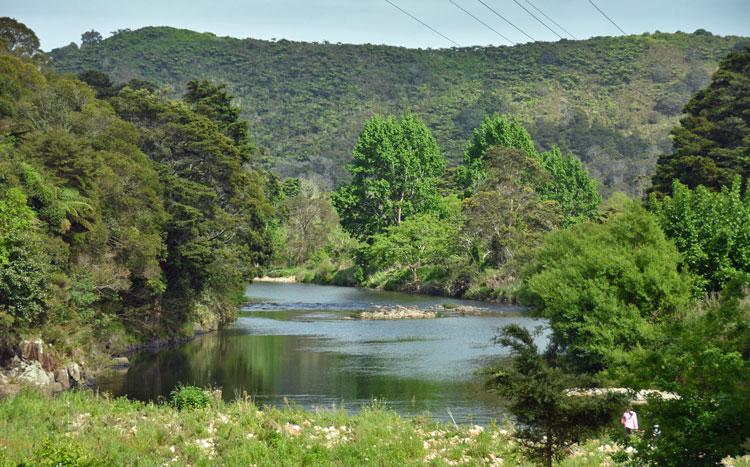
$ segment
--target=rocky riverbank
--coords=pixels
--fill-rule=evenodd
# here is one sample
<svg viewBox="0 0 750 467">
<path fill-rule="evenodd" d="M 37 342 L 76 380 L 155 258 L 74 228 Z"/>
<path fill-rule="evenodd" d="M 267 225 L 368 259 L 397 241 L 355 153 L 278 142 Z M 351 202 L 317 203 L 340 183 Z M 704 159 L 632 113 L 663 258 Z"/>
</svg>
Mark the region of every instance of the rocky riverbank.
<svg viewBox="0 0 750 467">
<path fill-rule="evenodd" d="M 129 356 L 144 350 L 155 350 L 185 343 L 201 335 L 216 331 L 219 327 L 217 320 L 205 320 L 194 324 L 192 336 L 175 337 L 150 340 L 104 356 L 103 360 L 93 367 L 88 366 L 84 361 L 65 360 L 55 356 L 52 346 L 37 338 L 24 340 L 15 351 L 16 355 L 9 359 L 0 369 L 0 399 L 18 394 L 25 388 L 36 388 L 47 394 L 54 394 L 73 388 L 91 386 L 100 372 L 109 369 L 127 369 L 130 365 Z"/>
<path fill-rule="evenodd" d="M 12 358 L 0 372 L 0 398 L 17 394 L 25 387 L 35 387 L 48 394 L 58 393 L 71 388 L 85 385 L 87 377 L 82 365 L 77 362 L 70 361 L 64 362 L 57 359 L 45 347 L 44 342 L 40 339 L 32 339 L 21 342 L 18 354 Z"/>
</svg>

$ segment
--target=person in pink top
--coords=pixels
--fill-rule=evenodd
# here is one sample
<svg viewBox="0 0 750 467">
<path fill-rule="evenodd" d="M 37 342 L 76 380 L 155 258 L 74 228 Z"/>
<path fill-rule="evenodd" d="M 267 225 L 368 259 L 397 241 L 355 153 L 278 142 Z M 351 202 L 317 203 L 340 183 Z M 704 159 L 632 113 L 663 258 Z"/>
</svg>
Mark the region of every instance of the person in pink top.
<svg viewBox="0 0 750 467">
<path fill-rule="evenodd" d="M 638 430 L 638 421 L 636 412 L 632 410 L 632 406 L 629 404 L 626 410 L 623 414 L 621 418 L 621 422 L 624 426 L 627 433 L 630 435 L 633 431 Z"/>
</svg>

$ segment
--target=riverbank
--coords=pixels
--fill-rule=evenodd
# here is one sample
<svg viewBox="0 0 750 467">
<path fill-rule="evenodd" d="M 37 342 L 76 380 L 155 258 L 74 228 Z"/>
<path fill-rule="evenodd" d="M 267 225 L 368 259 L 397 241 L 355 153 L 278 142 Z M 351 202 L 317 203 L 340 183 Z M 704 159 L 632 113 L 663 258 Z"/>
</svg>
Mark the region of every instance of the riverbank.
<svg viewBox="0 0 750 467">
<path fill-rule="evenodd" d="M 55 394 L 72 389 L 95 386 L 97 377 L 103 372 L 112 369 L 121 369 L 128 368 L 130 364 L 128 357 L 145 350 L 155 351 L 164 348 L 184 344 L 198 337 L 217 331 L 219 327 L 216 320 L 206 323 L 193 323 L 191 330 L 182 335 L 175 335 L 168 337 L 156 337 L 129 343 L 123 338 L 120 345 L 114 347 L 100 342 L 66 342 L 68 348 L 59 349 L 37 337 L 30 338 L 22 341 L 14 351 L 14 355 L 0 365 L 0 399 L 16 395 L 25 389 L 32 388 L 47 394 Z"/>
<path fill-rule="evenodd" d="M 478 301 L 494 304 L 507 305 L 521 305 L 519 294 L 520 282 L 507 283 L 495 281 L 491 274 L 479 278 L 467 287 L 459 288 L 451 286 L 440 280 L 427 280 L 416 283 L 412 281 L 396 280 L 391 275 L 381 274 L 366 278 L 360 277 L 355 267 L 351 266 L 344 268 L 328 265 L 332 267 L 312 267 L 299 266 L 271 270 L 264 277 L 253 279 L 257 281 L 288 283 L 308 283 L 320 285 L 331 285 L 351 287 L 361 287 L 377 290 L 381 290 Z"/>
<path fill-rule="evenodd" d="M 406 419 L 398 416 L 381 403 L 376 403 L 353 416 L 342 410 L 319 410 L 308 412 L 292 407 L 261 409 L 248 399 L 226 404 L 216 397 L 207 408 L 180 411 L 167 404 L 157 405 L 103 397 L 84 391 L 71 391 L 56 397 L 48 397 L 36 392 L 24 392 L 13 398 L 0 401 L 0 465 L 56 465 L 66 460 L 65 465 L 455 465 L 534 465 L 521 451 L 510 427 L 439 424 L 425 417 Z M 612 458 L 624 449 L 605 439 L 570 446 L 570 455 L 559 464 L 565 466 L 616 465 Z"/>
</svg>

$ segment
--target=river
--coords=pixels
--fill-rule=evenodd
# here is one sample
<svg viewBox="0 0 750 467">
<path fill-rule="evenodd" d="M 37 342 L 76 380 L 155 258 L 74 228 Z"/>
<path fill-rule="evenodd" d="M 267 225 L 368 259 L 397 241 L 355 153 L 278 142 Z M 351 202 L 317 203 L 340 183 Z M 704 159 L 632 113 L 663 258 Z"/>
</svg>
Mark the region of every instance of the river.
<svg viewBox="0 0 750 467">
<path fill-rule="evenodd" d="M 114 395 L 143 400 L 157 400 L 168 395 L 178 383 L 222 387 L 224 399 L 231 400 L 245 392 L 261 405 L 295 404 L 309 409 L 339 407 L 354 411 L 376 398 L 406 417 L 428 413 L 437 420 L 485 424 L 493 419 L 500 420 L 505 416 L 502 400 L 485 390 L 482 377 L 476 371 L 508 354 L 503 348 L 491 342 L 503 325 L 515 323 L 532 329 L 544 322 L 528 317 L 522 309 L 454 299 L 352 288 L 303 284 L 255 283 L 248 287 L 246 293 L 249 301 L 232 327 L 196 339 L 184 345 L 155 352 L 144 352 L 133 357 L 131 367 L 125 372 L 114 372 L 99 379 L 99 388 Z M 374 321 L 352 319 L 356 311 L 372 309 L 376 305 L 406 305 L 424 307 L 446 303 L 486 307 L 490 311 L 480 316 L 451 316 L 433 319 Z M 540 335 L 538 344 L 543 347 L 546 337 Z"/>
</svg>

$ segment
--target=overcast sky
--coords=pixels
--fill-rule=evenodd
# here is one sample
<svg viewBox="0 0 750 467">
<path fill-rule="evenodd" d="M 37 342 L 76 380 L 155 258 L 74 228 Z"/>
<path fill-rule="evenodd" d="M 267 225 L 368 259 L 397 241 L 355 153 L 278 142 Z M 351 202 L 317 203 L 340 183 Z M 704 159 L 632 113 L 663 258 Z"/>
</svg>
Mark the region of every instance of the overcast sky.
<svg viewBox="0 0 750 467">
<path fill-rule="evenodd" d="M 106 37 L 116 29 L 164 25 L 242 38 L 249 37 L 261 39 L 281 38 L 303 41 L 388 44 L 412 47 L 451 47 L 452 43 L 409 17 L 384 0 L 178 0 L 0 0 L 0 15 L 14 17 L 33 29 L 41 39 L 43 49 L 47 50 L 80 41 L 82 31 L 94 29 Z M 597 5 L 628 33 L 706 29 L 717 34 L 750 36 L 750 0 L 594 0 Z M 496 44 L 505 44 L 504 40 L 447 0 L 390 0 L 461 46 Z M 578 38 L 620 34 L 616 27 L 599 14 L 587 0 L 530 0 L 533 4 Z M 533 18 L 512 0 L 482 0 L 536 40 L 559 40 L 556 36 Z M 505 22 L 476 0 L 452 0 L 514 42 L 526 42 L 530 39 Z M 526 0 L 517 1 L 550 25 L 554 29 L 558 29 L 532 8 Z"/>
</svg>

